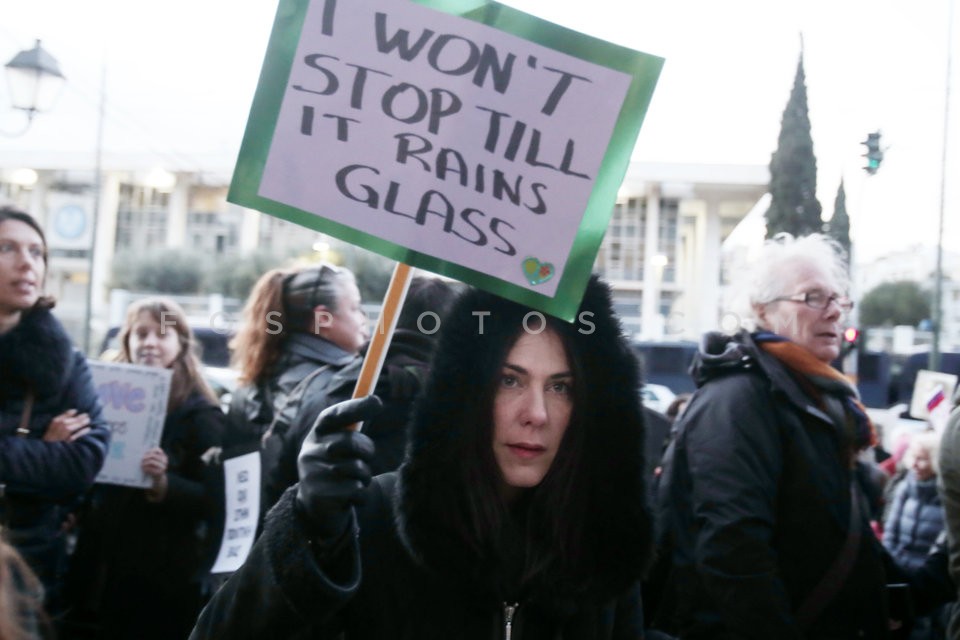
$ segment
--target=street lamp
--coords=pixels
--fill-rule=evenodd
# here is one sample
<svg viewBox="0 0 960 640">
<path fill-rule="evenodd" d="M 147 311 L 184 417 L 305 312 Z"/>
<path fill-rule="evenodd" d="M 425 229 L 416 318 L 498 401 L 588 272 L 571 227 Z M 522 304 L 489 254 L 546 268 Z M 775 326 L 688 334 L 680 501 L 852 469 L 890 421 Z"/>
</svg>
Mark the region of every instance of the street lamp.
<svg viewBox="0 0 960 640">
<path fill-rule="evenodd" d="M 19 136 L 27 131 L 36 113 L 48 110 L 57 99 L 65 79 L 59 68 L 59 64 L 52 55 L 41 47 L 41 40 L 36 40 L 34 47 L 17 53 L 5 66 L 12 107 L 25 112 L 27 120 L 21 130 L 14 132 L 0 131 L 5 136 Z"/>
</svg>

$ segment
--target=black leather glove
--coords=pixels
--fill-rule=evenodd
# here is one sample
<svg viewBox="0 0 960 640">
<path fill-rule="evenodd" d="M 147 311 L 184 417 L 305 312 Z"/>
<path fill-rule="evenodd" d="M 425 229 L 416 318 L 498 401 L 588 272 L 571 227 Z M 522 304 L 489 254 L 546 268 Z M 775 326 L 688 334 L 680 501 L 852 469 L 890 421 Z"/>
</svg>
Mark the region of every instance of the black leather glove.
<svg viewBox="0 0 960 640">
<path fill-rule="evenodd" d="M 372 477 L 369 465 L 375 451 L 374 442 L 361 432 L 344 430 L 349 425 L 372 418 L 380 412 L 382 405 L 378 397 L 372 396 L 338 403 L 321 412 L 303 443 L 297 461 L 300 482 L 296 497 L 299 509 L 305 517 L 310 530 L 320 541 L 333 543 L 343 535 L 350 522 L 352 505 L 356 503 Z"/>
</svg>

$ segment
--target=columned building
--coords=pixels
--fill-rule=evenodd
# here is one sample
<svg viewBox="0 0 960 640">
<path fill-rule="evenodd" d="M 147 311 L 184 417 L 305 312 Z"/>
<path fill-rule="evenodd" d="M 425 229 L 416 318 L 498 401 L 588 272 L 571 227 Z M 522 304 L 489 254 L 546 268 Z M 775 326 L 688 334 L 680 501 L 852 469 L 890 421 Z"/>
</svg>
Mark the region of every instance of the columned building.
<svg viewBox="0 0 960 640">
<path fill-rule="evenodd" d="M 310 250 L 323 235 L 289 222 L 226 202 L 231 168 L 227 162 L 211 162 L 212 170 L 165 172 L 136 157 L 108 157 L 105 162 L 96 196 L 95 177 L 85 156 L 75 164 L 62 154 L 40 154 L 30 157 L 0 155 L 0 200 L 14 203 L 34 213 L 45 227 L 51 251 L 47 290 L 58 298 L 58 315 L 80 345 L 86 328 L 88 287 L 92 277 L 91 325 L 95 336 L 104 333 L 109 309 L 109 278 L 115 258 L 124 253 L 142 254 L 158 248 L 184 248 L 212 259 L 263 250 L 292 255 Z M 764 166 L 676 165 L 632 163 L 624 179 L 595 268 L 614 285 L 618 310 L 632 335 L 652 339 L 695 339 L 703 331 L 716 328 L 720 311 L 721 242 L 765 192 L 769 174 Z M 96 252 L 90 252 L 96 235 Z"/>
<path fill-rule="evenodd" d="M 614 286 L 617 307 L 627 329 L 638 338 L 652 340 L 696 340 L 705 331 L 718 328 L 721 311 L 721 244 L 767 191 L 769 176 L 767 166 L 699 165 L 632 163 L 622 184 L 609 226 L 597 258 L 596 269 Z"/>
</svg>

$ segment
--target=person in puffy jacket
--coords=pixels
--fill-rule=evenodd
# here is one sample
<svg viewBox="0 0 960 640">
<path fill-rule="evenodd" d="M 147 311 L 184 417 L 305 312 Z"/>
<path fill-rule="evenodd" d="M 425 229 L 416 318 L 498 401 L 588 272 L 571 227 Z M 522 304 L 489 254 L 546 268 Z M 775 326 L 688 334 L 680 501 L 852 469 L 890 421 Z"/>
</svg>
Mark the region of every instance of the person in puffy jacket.
<svg viewBox="0 0 960 640">
<path fill-rule="evenodd" d="M 853 384 L 830 364 L 839 357 L 844 317 L 854 304 L 847 296 L 849 281 L 841 248 L 824 236 L 817 234 L 801 238 L 781 236 L 768 241 L 752 266 L 741 273 L 744 304 L 740 316 L 751 325 L 732 335 L 713 332 L 705 335 L 691 370 L 698 388 L 689 403 L 665 456 L 658 498 L 662 527 L 657 539 L 672 555 L 676 608 L 669 628 L 684 638 L 830 639 L 837 638 L 886 638 L 889 632 L 886 589 L 888 560 L 869 523 L 870 511 L 863 490 L 858 455 L 875 443 L 875 432 Z"/>
<path fill-rule="evenodd" d="M 884 526 L 883 543 L 900 567 L 910 571 L 918 570 L 926 561 L 930 551 L 944 527 L 944 514 L 937 488 L 937 476 L 939 445 L 939 435 L 930 431 L 913 435 L 903 461 L 909 471 L 904 479 L 899 483 L 893 495 Z"/>
<path fill-rule="evenodd" d="M 426 385 L 412 412 L 408 452 L 399 470 L 372 478 L 373 440 L 345 426 L 375 417 L 381 406 L 375 395 L 327 408 L 302 446 L 298 462 L 300 480 L 267 516 L 265 530 L 245 563 L 212 599 L 201 616 L 191 638 L 342 638 L 346 640 L 417 639 L 504 640 L 638 640 L 644 637 L 639 581 L 651 555 L 651 520 L 646 501 L 643 457 L 644 421 L 638 396 L 639 366 L 613 311 L 609 288 L 595 277 L 588 285 L 575 322 L 567 323 L 480 290 L 467 290 L 444 318 Z"/>
<path fill-rule="evenodd" d="M 6 206 L 0 208 L 0 391 L 0 525 L 5 536 L 40 579 L 45 591 L 47 611 L 56 616 L 61 608 L 61 589 L 67 558 L 65 523 L 77 497 L 90 487 L 104 462 L 110 435 L 85 357 L 73 347 L 63 327 L 51 313 L 55 301 L 43 294 L 47 263 L 47 248 L 43 231 L 34 218 L 22 210 Z"/>
</svg>

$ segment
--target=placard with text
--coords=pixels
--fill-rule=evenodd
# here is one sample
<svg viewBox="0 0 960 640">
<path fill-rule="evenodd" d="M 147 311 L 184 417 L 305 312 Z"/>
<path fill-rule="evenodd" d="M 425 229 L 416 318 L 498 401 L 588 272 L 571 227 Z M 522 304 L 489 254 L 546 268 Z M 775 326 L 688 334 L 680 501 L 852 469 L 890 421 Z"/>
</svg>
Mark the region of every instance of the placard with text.
<svg viewBox="0 0 960 640">
<path fill-rule="evenodd" d="M 112 363 L 89 360 L 90 369 L 111 433 L 110 445 L 102 468 L 95 481 L 101 483 L 114 484 L 142 488 L 150 487 L 151 481 L 141 469 L 141 461 L 147 450 L 159 446 L 162 435 L 172 374 L 169 369 L 121 363 Z"/>
<path fill-rule="evenodd" d="M 440 10 L 408 0 L 281 0 L 229 195 L 232 202 L 282 217 L 398 260 L 478 286 L 568 320 L 576 314 L 662 64 L 662 59 L 583 35 L 494 2 L 460 1 L 433 2 Z"/>
</svg>

